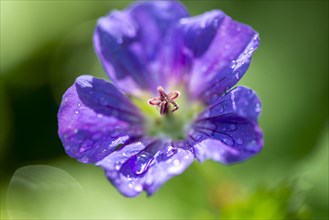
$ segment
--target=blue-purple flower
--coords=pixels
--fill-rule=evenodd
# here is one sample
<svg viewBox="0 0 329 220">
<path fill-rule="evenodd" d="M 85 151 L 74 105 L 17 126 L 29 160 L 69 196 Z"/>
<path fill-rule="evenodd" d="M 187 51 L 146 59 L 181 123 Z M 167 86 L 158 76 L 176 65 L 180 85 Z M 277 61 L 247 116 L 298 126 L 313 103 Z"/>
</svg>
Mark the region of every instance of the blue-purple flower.
<svg viewBox="0 0 329 220">
<path fill-rule="evenodd" d="M 90 163 L 102 167 L 111 183 L 125 196 L 132 197 L 146 191 L 149 195 L 158 190 L 160 186 L 173 176 L 180 174 L 196 159 L 201 162 L 210 159 L 225 164 L 230 164 L 243 161 L 260 152 L 263 145 L 262 133 L 258 125 L 258 117 L 261 110 L 261 104 L 256 94 L 250 89 L 240 86 L 233 88 L 249 67 L 253 51 L 258 47 L 259 41 L 258 33 L 249 26 L 233 20 L 221 11 L 215 10 L 191 18 L 183 6 L 175 1 L 148 1 L 136 3 L 122 11 L 113 11 L 106 16 L 99 19 L 94 35 L 94 47 L 103 66 L 112 83 L 89 76 L 80 76 L 64 95 L 58 114 L 59 128 L 59 135 L 68 155 L 84 163 Z"/>
</svg>

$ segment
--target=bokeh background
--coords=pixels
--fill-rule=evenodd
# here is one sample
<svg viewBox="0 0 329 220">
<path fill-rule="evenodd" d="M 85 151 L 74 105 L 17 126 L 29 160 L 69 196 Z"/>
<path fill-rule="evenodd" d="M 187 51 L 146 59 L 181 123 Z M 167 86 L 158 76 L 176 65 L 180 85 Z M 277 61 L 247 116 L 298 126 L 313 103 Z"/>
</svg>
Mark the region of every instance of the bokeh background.
<svg viewBox="0 0 329 220">
<path fill-rule="evenodd" d="M 208 160 L 200 165 L 197 161 L 181 175 L 169 180 L 152 198 L 143 194 L 136 198 L 125 198 L 108 182 L 100 168 L 80 163 L 66 156 L 57 134 L 57 112 L 63 93 L 74 81 L 77 76 L 87 74 L 107 78 L 93 50 L 92 37 L 97 18 L 114 9 L 123 9 L 132 2 L 127 1 L 14 1 L 1 0 L 1 50 L 0 115 L 1 215 L 2 219 L 28 218 L 123 219 L 217 218 L 300 219 L 328 219 L 328 1 L 182 1 L 193 16 L 215 8 L 221 9 L 236 20 L 249 24 L 260 33 L 261 43 L 253 58 L 250 68 L 240 83 L 254 89 L 262 99 L 263 107 L 260 123 L 265 135 L 265 146 L 261 153 L 249 161 L 228 167 Z"/>
</svg>

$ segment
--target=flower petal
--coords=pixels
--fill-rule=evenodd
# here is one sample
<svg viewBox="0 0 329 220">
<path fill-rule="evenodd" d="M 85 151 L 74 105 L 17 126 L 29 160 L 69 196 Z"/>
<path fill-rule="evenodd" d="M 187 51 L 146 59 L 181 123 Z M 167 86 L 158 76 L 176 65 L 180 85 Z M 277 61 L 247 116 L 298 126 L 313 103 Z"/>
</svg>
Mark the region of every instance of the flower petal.
<svg viewBox="0 0 329 220">
<path fill-rule="evenodd" d="M 75 158 L 84 163 L 94 163 L 102 159 L 122 144 L 126 144 L 142 135 L 143 130 L 142 128 L 143 120 L 139 113 L 139 110 L 121 93 L 111 84 L 103 80 L 95 78 L 91 76 L 80 76 L 73 85 L 66 92 L 63 97 L 61 105 L 58 114 L 58 122 L 59 128 L 58 132 L 68 155 Z"/>
<path fill-rule="evenodd" d="M 173 45 L 169 43 L 164 43 L 168 37 L 172 27 L 179 19 L 188 15 L 184 7 L 176 1 L 157 1 L 155 2 L 145 2 L 133 4 L 130 8 L 122 12 L 114 11 L 107 16 L 99 19 L 94 36 L 94 45 L 98 56 L 106 72 L 116 85 L 126 92 L 135 94 L 141 89 L 145 89 L 156 92 L 156 88 L 160 85 L 165 86 L 167 77 L 163 76 L 167 72 L 163 70 L 170 64 L 166 59 L 171 57 Z"/>
<path fill-rule="evenodd" d="M 221 94 L 236 84 L 240 78 L 244 75 L 249 66 L 253 51 L 258 47 L 259 41 L 258 33 L 254 31 L 251 27 L 233 20 L 222 12 L 217 10 L 214 10 L 195 17 L 181 19 L 179 23 L 179 27 L 184 42 L 185 50 L 189 50 L 193 57 L 193 60 L 190 72 L 190 80 L 189 89 L 193 97 L 199 98 L 205 102 L 209 103 L 216 99 L 216 94 Z"/>
<path fill-rule="evenodd" d="M 202 112 L 194 123 L 189 133 L 190 137 L 198 143 L 194 147 L 195 156 L 198 160 L 203 161 L 206 159 L 212 159 L 224 164 L 228 164 L 243 161 L 256 154 L 260 151 L 263 145 L 263 141 L 262 132 L 259 127 L 257 121 L 261 108 L 259 99 L 253 91 L 244 87 L 237 87 L 229 92 L 215 103 L 210 106 Z"/>
<path fill-rule="evenodd" d="M 170 143 L 170 141 L 164 140 L 144 140 L 144 141 L 128 145 L 112 153 L 96 164 L 105 170 L 107 176 L 114 186 L 124 195 L 130 197 L 136 196 L 144 190 L 150 195 L 157 191 L 160 186 L 174 176 L 181 174 L 192 162 L 194 158 L 193 154 L 189 150 L 177 147 Z"/>
</svg>

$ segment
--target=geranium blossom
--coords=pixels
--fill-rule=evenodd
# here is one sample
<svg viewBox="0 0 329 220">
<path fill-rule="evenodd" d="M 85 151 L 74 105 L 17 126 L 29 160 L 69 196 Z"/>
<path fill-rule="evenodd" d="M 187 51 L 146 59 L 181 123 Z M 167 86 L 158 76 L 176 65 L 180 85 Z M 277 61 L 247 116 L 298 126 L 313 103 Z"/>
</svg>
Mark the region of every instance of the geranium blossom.
<svg viewBox="0 0 329 220">
<path fill-rule="evenodd" d="M 263 145 L 262 133 L 258 125 L 258 117 L 261 110 L 261 104 L 256 94 L 250 89 L 240 86 L 232 88 L 244 74 L 249 66 L 253 52 L 258 47 L 259 41 L 258 33 L 249 26 L 235 21 L 218 9 L 191 18 L 184 6 L 175 1 L 149 1 L 136 3 L 122 11 L 112 11 L 106 16 L 99 19 L 94 35 L 94 46 L 98 57 L 112 83 L 89 76 L 79 76 L 76 81 L 65 93 L 58 113 L 59 135 L 67 154 L 84 163 L 90 163 L 102 167 L 111 183 L 125 196 L 132 197 L 146 191 L 149 195 L 158 190 L 160 186 L 173 176 L 180 174 L 196 159 L 201 162 L 210 159 L 225 164 L 230 164 L 243 161 L 260 152 Z"/>
</svg>

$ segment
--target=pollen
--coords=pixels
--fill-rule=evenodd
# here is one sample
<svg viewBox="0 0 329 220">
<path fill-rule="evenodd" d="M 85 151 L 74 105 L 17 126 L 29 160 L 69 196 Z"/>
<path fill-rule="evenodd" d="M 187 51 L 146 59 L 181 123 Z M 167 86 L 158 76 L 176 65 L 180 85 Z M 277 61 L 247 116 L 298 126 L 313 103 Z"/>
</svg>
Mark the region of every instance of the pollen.
<svg viewBox="0 0 329 220">
<path fill-rule="evenodd" d="M 179 107 L 177 103 L 174 101 L 180 96 L 180 92 L 178 91 L 174 91 L 168 94 L 167 93 L 166 94 L 164 90 L 160 85 L 157 89 L 159 93 L 159 96 L 149 99 L 148 102 L 151 105 L 158 106 L 160 109 L 160 114 L 162 115 L 166 115 L 170 113 L 174 112 L 179 109 Z"/>
</svg>

